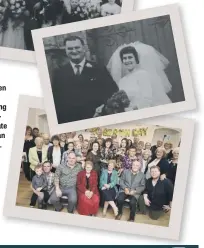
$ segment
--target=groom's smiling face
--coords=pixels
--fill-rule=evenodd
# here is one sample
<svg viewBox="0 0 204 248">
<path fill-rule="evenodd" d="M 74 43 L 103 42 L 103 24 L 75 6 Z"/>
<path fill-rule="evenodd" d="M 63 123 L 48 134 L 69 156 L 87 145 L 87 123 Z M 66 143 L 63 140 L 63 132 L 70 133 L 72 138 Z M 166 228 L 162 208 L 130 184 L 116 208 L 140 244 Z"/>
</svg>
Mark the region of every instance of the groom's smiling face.
<svg viewBox="0 0 204 248">
<path fill-rule="evenodd" d="M 68 57 L 72 62 L 77 64 L 81 62 L 85 57 L 85 48 L 84 46 L 79 39 L 78 39 L 71 41 L 67 41 L 66 44 L 66 53 Z"/>
</svg>

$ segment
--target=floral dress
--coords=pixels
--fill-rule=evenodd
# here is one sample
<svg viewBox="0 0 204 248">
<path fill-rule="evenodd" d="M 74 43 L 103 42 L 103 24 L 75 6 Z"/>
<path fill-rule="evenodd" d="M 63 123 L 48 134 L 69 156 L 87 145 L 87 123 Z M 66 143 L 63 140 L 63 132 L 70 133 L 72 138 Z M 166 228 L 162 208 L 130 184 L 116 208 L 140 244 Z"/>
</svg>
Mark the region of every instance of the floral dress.
<svg viewBox="0 0 204 248">
<path fill-rule="evenodd" d="M 102 168 L 105 168 L 105 170 L 108 166 L 108 161 L 112 159 L 114 159 L 115 161 L 117 154 L 117 150 L 114 148 L 110 148 L 108 149 L 104 147 L 101 150 L 101 156 Z"/>
</svg>

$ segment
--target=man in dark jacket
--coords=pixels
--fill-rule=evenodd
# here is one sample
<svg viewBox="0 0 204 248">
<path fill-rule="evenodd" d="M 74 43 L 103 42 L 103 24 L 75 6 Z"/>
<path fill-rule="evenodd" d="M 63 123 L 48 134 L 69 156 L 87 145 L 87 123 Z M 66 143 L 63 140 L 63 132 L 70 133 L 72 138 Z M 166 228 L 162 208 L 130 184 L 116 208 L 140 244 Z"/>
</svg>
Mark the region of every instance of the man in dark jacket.
<svg viewBox="0 0 204 248">
<path fill-rule="evenodd" d="M 166 179 L 161 180 L 160 177 L 160 168 L 157 166 L 152 166 L 150 170 L 151 176 L 146 182 L 146 186 L 144 192 L 144 193 L 139 199 L 139 206 L 140 210 L 144 215 L 148 210 L 150 218 L 155 220 L 159 219 L 161 215 L 165 212 L 167 212 L 171 209 L 173 194 L 173 186 L 170 180 Z"/>
<path fill-rule="evenodd" d="M 71 36 L 64 41 L 65 49 L 67 56 L 70 62 L 64 66 L 56 71 L 52 79 L 52 89 L 55 105 L 58 122 L 59 124 L 87 119 L 94 117 L 95 113 L 101 110 L 103 106 L 106 102 L 114 93 L 118 91 L 118 87 L 108 72 L 105 67 L 101 67 L 93 63 L 86 60 L 85 55 L 85 46 L 84 41 L 79 37 L 75 36 Z"/>
</svg>

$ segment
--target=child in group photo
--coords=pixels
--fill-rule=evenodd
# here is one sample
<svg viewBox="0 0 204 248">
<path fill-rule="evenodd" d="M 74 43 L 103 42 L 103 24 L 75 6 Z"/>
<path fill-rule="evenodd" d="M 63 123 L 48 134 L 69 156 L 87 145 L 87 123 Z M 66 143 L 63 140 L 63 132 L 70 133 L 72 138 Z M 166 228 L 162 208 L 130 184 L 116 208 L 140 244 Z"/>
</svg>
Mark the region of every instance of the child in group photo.
<svg viewBox="0 0 204 248">
<path fill-rule="evenodd" d="M 181 131 L 169 128 L 149 126 L 145 127 L 137 126 L 122 129 L 118 128 L 109 129 L 103 128 L 96 128 L 90 129 L 80 132 L 73 132 L 50 136 L 49 134 L 35 127 L 27 126 L 25 136 L 23 155 L 27 154 L 28 160 L 22 160 L 22 173 L 20 176 L 19 189 L 23 187 L 30 201 L 30 207 L 36 207 L 42 209 L 54 210 L 58 212 L 65 211 L 66 207 L 69 213 L 91 216 L 99 216 L 103 218 L 114 218 L 117 220 L 127 220 L 131 222 L 143 221 L 144 223 L 150 218 L 152 222 L 165 223 L 160 225 L 167 225 L 169 220 L 178 162 Z M 22 199 L 20 193 L 18 195 L 18 204 L 28 206 L 28 202 Z M 27 188 L 24 187 L 28 184 Z"/>
</svg>

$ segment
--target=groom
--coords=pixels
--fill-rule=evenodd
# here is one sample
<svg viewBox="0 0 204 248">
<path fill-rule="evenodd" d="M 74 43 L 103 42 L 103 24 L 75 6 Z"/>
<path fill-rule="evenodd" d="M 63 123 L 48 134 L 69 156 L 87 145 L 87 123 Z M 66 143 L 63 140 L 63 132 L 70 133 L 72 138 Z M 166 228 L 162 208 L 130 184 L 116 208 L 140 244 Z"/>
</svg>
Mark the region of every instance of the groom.
<svg viewBox="0 0 204 248">
<path fill-rule="evenodd" d="M 106 102 L 114 93 L 118 91 L 118 87 L 108 72 L 105 67 L 101 67 L 93 63 L 86 60 L 85 55 L 85 46 L 84 42 L 80 37 L 76 36 L 71 36 L 64 41 L 66 54 L 70 62 L 55 72 L 52 83 L 52 88 L 56 111 L 59 124 L 70 122 L 77 121 L 94 117 L 95 114 L 102 109 L 102 107 Z"/>
</svg>

